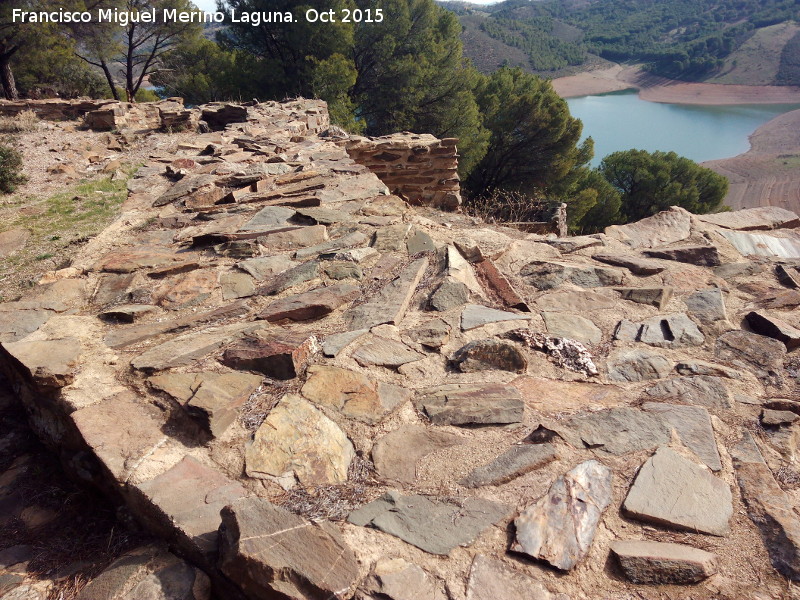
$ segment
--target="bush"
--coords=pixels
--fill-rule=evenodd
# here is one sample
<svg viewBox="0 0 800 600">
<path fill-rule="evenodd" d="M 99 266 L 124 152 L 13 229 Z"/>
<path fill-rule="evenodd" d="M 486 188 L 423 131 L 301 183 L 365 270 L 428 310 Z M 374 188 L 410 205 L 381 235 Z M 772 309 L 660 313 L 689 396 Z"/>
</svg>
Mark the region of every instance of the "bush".
<svg viewBox="0 0 800 600">
<path fill-rule="evenodd" d="M 11 193 L 16 189 L 17 185 L 22 184 L 26 180 L 25 176 L 21 174 L 22 164 L 22 155 L 16 150 L 8 146 L 0 145 L 0 193 Z"/>
<path fill-rule="evenodd" d="M 39 125 L 39 118 L 33 110 L 25 110 L 12 117 L 4 117 L 0 118 L 0 132 L 5 133 L 13 133 L 28 132 L 36 130 Z"/>
</svg>

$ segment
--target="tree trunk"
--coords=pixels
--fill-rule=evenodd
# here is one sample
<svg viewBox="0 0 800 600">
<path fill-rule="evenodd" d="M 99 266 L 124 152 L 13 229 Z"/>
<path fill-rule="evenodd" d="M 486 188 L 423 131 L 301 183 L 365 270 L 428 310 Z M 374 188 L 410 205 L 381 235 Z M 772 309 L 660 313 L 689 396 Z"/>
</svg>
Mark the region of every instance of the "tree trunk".
<svg viewBox="0 0 800 600">
<path fill-rule="evenodd" d="M 106 78 L 111 91 L 112 96 L 115 100 L 119 101 L 120 100 L 118 92 L 114 81 L 107 63 L 103 60 L 100 64 Z"/>
<path fill-rule="evenodd" d="M 11 100 L 17 100 L 19 96 L 10 62 L 11 54 L 4 54 L 0 56 L 0 82 L 2 85 L 6 99 Z"/>
</svg>

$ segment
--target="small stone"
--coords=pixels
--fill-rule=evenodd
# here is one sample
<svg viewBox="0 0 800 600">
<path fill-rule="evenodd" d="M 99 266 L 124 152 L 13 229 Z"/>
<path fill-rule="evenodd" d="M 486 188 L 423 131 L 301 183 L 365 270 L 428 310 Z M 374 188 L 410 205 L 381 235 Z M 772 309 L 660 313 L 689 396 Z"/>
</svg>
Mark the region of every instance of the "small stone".
<svg viewBox="0 0 800 600">
<path fill-rule="evenodd" d="M 622 319 L 617 325 L 614 330 L 613 339 L 615 340 L 631 342 L 636 341 L 639 335 L 641 328 L 641 324 L 632 322 L 626 319 Z"/>
<path fill-rule="evenodd" d="M 525 320 L 530 318 L 530 315 L 516 313 L 494 309 L 479 305 L 470 304 L 465 307 L 461 316 L 461 330 L 467 331 L 487 324 L 515 320 Z"/>
<path fill-rule="evenodd" d="M 449 342 L 451 329 L 449 324 L 441 319 L 431 319 L 417 327 L 406 331 L 405 334 L 409 341 L 420 344 L 427 347 L 436 349 L 441 347 Z"/>
<path fill-rule="evenodd" d="M 319 262 L 315 261 L 311 261 L 289 268 L 280 273 L 272 280 L 257 290 L 258 295 L 276 295 L 298 284 L 315 279 L 319 274 Z"/>
<path fill-rule="evenodd" d="M 415 400 L 415 406 L 426 414 L 434 425 L 508 424 L 522 421 L 525 405 L 517 388 L 500 384 L 450 384 L 421 390 Z"/>
<path fill-rule="evenodd" d="M 474 497 L 459 499 L 458 503 L 442 501 L 419 495 L 406 496 L 391 490 L 378 499 L 352 512 L 347 520 L 354 525 L 374 527 L 432 554 L 447 556 L 456 547 L 470 545 L 487 528 L 505 518 L 510 512 L 509 507 L 490 501 Z"/>
<path fill-rule="evenodd" d="M 800 330 L 779 318 L 773 317 L 765 313 L 756 311 L 751 311 L 746 315 L 746 319 L 750 327 L 755 333 L 775 339 L 783 342 L 787 349 L 791 351 L 796 348 L 800 347 Z"/>
<path fill-rule="evenodd" d="M 543 312 L 542 316 L 544 320 L 547 332 L 554 336 L 571 339 L 590 344 L 598 344 L 602 339 L 602 331 L 590 320 L 581 316 L 567 313 L 555 312 Z"/>
<path fill-rule="evenodd" d="M 408 222 L 379 228 L 375 233 L 372 246 L 375 250 L 382 253 L 393 252 L 400 252 L 406 250 L 406 240 L 412 227 Z"/>
<path fill-rule="evenodd" d="M 667 447 L 662 447 L 641 467 L 623 505 L 626 512 L 634 518 L 683 530 L 721 536 L 727 535 L 729 531 L 729 521 L 733 512 L 731 491 L 726 483 L 710 474 L 706 469 L 683 457 Z"/>
<path fill-rule="evenodd" d="M 621 382 L 636 382 L 662 378 L 667 376 L 672 369 L 672 363 L 662 355 L 640 350 L 623 350 L 615 353 L 608 358 L 608 376 L 610 380 Z"/>
<path fill-rule="evenodd" d="M 572 569 L 589 552 L 602 514 L 612 501 L 612 471 L 594 459 L 582 463 L 555 481 L 544 496 L 523 510 L 515 520 L 516 538 L 510 549 L 544 561 L 557 568 L 564 570 Z"/>
<path fill-rule="evenodd" d="M 781 385 L 783 381 L 782 373 L 786 347 L 782 342 L 760 335 L 744 331 L 730 331 L 718 337 L 715 347 L 715 354 L 720 360 L 728 362 L 735 366 L 746 368 L 767 383 L 771 385 Z"/>
<path fill-rule="evenodd" d="M 670 248 L 650 250 L 645 250 L 644 253 L 651 257 L 677 261 L 702 266 L 708 266 L 713 267 L 721 265 L 721 260 L 717 248 L 713 246 L 684 246 Z"/>
<path fill-rule="evenodd" d="M 463 440 L 460 436 L 445 432 L 427 429 L 420 425 L 403 425 L 398 429 L 387 434 L 377 440 L 372 449 L 372 457 L 377 473 L 383 478 L 392 482 L 411 484 L 416 480 L 416 471 L 418 462 L 433 452 L 461 444 Z"/>
<path fill-rule="evenodd" d="M 435 247 L 433 241 L 429 235 L 420 229 L 414 229 L 413 231 L 406 240 L 407 252 L 412 256 L 424 252 L 431 252 L 435 251 Z"/>
<path fill-rule="evenodd" d="M 684 314 L 679 313 L 662 316 L 657 316 L 643 321 L 638 340 L 651 346 L 670 348 L 678 348 L 704 344 L 705 338 L 693 321 Z"/>
<path fill-rule="evenodd" d="M 519 347 L 511 342 L 489 338 L 468 343 L 457 351 L 452 360 L 462 372 L 471 372 L 487 370 L 502 370 L 521 373 L 527 369 L 528 363 L 527 359 Z"/>
<path fill-rule="evenodd" d="M 611 542 L 611 550 L 617 558 L 626 577 L 632 582 L 638 584 L 686 584 L 697 583 L 717 573 L 717 557 L 712 553 L 681 544 L 633 540 Z"/>
<path fill-rule="evenodd" d="M 667 304 L 672 296 L 673 291 L 671 287 L 655 287 L 651 288 L 616 288 L 623 299 L 642 304 L 654 306 L 660 310 Z"/>
<path fill-rule="evenodd" d="M 401 342 L 380 337 L 372 336 L 369 340 L 361 344 L 351 355 L 361 366 L 382 366 L 395 369 L 402 365 L 422 359 L 426 356 L 413 350 Z"/>
<path fill-rule="evenodd" d="M 478 553 L 473 560 L 468 580 L 466 600 L 498 600 L 502 598 L 512 598 L 516 600 L 558 600 L 541 583 L 495 559 L 490 558 Z"/>
<path fill-rule="evenodd" d="M 465 284 L 454 280 L 448 279 L 439 286 L 435 292 L 431 295 L 430 302 L 431 307 L 438 311 L 443 312 L 463 305 L 467 303 L 469 299 L 469 290 Z"/>
<path fill-rule="evenodd" d="M 761 421 L 764 426 L 777 426 L 788 425 L 800 419 L 800 415 L 790 411 L 763 409 L 761 415 Z"/>
<path fill-rule="evenodd" d="M 719 320 L 726 320 L 727 316 L 724 299 L 722 292 L 719 288 L 710 288 L 712 289 L 703 290 L 696 292 L 683 299 L 691 315 L 698 319 L 702 323 L 709 324 Z"/>
<path fill-rule="evenodd" d="M 627 255 L 596 254 L 591 257 L 595 260 L 616 266 L 624 267 L 630 270 L 633 274 L 641 276 L 651 276 L 662 272 L 667 269 L 661 262 L 635 256 Z"/>
<path fill-rule="evenodd" d="M 516 478 L 541 467 L 557 459 L 558 454 L 553 444 L 519 444 L 512 447 L 489 463 L 476 468 L 459 482 L 464 487 L 478 487 L 488 485 L 496 486 L 506 483 Z"/>
<path fill-rule="evenodd" d="M 334 280 L 353 279 L 359 280 L 363 278 L 363 271 L 359 265 L 349 262 L 326 262 L 323 267 L 323 271 L 328 277 Z"/>
<path fill-rule="evenodd" d="M 340 484 L 346 481 L 350 463 L 355 455 L 352 443 L 337 425 L 307 401 L 297 395 L 286 395 L 276 405 L 256 432 L 252 444 L 245 449 L 246 474 L 250 477 L 258 478 L 295 479 L 305 486 Z"/>
<path fill-rule="evenodd" d="M 227 300 L 248 297 L 255 294 L 255 287 L 253 279 L 250 275 L 243 273 L 231 272 L 220 275 L 220 282 L 223 300 Z"/>
<path fill-rule="evenodd" d="M 275 301 L 259 314 L 258 318 L 275 323 L 283 320 L 300 321 L 319 319 L 326 316 L 341 306 L 357 298 L 360 294 L 360 287 L 348 284 L 337 284 L 326 287 L 322 287 Z"/>
<path fill-rule="evenodd" d="M 270 277 L 275 276 L 284 272 L 291 268 L 298 266 L 299 264 L 282 255 L 262 257 L 248 259 L 240 262 L 236 266 L 249 274 L 258 281 L 262 281 Z"/>
</svg>

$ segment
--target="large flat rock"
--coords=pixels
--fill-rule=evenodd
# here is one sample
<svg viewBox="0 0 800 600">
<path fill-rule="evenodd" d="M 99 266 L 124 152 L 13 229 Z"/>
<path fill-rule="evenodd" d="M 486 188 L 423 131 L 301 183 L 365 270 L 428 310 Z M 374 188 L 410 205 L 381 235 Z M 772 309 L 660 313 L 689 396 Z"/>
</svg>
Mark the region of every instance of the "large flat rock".
<svg viewBox="0 0 800 600">
<path fill-rule="evenodd" d="M 733 366 L 742 367 L 750 371 L 767 383 L 773 385 L 781 385 L 783 381 L 783 374 L 784 359 L 786 355 L 786 346 L 778 340 L 745 331 L 730 331 L 720 336 L 717 340 L 715 346 L 715 354 L 718 359 Z"/>
<path fill-rule="evenodd" d="M 450 433 L 426 428 L 420 425 L 404 425 L 399 428 L 385 435 L 376 441 L 372 449 L 372 457 L 377 473 L 383 478 L 393 482 L 411 484 L 416 480 L 416 471 L 418 462 L 433 452 L 464 443 L 464 439 L 457 435 Z"/>
<path fill-rule="evenodd" d="M 649 248 L 677 242 L 688 238 L 691 233 L 691 228 L 693 215 L 684 209 L 677 207 L 671 207 L 668 211 L 663 211 L 634 223 L 607 227 L 604 231 L 606 235 L 623 242 L 634 248 Z"/>
<path fill-rule="evenodd" d="M 0 353 L 6 355 L 15 369 L 35 388 L 42 391 L 60 388 L 70 384 L 74 381 L 76 371 L 79 365 L 81 353 L 81 344 L 78 338 L 64 338 L 53 340 L 9 342 L 3 344 Z"/>
<path fill-rule="evenodd" d="M 360 293 L 360 287 L 347 284 L 337 284 L 326 287 L 322 287 L 275 301 L 259 314 L 258 318 L 273 322 L 277 322 L 285 320 L 296 321 L 301 321 L 317 319 L 324 317 L 343 305 L 355 299 Z"/>
<path fill-rule="evenodd" d="M 466 600 L 498 600 L 502 598 L 513 598 L 517 600 L 550 600 L 555 598 L 542 583 L 516 570 L 499 560 L 478 553 L 473 560 L 469 574 L 469 579 L 467 585 Z"/>
<path fill-rule="evenodd" d="M 667 424 L 675 430 L 684 445 L 691 450 L 713 471 L 722 471 L 722 465 L 710 416 L 707 410 L 701 406 L 691 406 L 658 402 L 647 402 L 642 405 L 643 410 L 654 415 L 658 415 Z"/>
<path fill-rule="evenodd" d="M 425 413 L 433 424 L 440 425 L 506 424 L 523 421 L 524 403 L 517 388 L 500 384 L 449 384 L 420 390 L 414 404 Z"/>
<path fill-rule="evenodd" d="M 523 314 L 500 310 L 473 304 L 466 306 L 462 312 L 461 319 L 461 330 L 467 331 L 492 323 L 520 320 L 526 320 L 530 318 L 530 314 Z"/>
<path fill-rule="evenodd" d="M 616 556 L 625 575 L 632 582 L 638 584 L 688 584 L 697 583 L 717 573 L 717 557 L 712 553 L 682 544 L 637 540 L 622 540 L 611 543 L 611 551 Z"/>
<path fill-rule="evenodd" d="M 620 407 L 577 416 L 566 422 L 564 435 L 569 437 L 569 441 L 578 447 L 596 448 L 614 455 L 619 455 L 642 450 L 650 450 L 668 443 L 670 439 L 670 427 L 659 416 L 629 407 Z"/>
<path fill-rule="evenodd" d="M 284 380 L 293 379 L 303 374 L 309 361 L 321 349 L 315 335 L 309 336 L 299 333 L 280 333 L 271 335 L 268 330 L 262 336 L 249 336 L 236 341 L 225 350 L 221 359 L 222 363 L 233 369 L 258 372 L 275 379 Z"/>
</svg>

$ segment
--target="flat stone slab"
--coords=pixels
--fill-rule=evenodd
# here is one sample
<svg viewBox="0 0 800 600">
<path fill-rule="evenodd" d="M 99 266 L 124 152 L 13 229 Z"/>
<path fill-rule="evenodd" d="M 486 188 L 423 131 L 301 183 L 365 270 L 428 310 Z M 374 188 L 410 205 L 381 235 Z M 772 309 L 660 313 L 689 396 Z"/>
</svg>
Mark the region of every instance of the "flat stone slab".
<svg viewBox="0 0 800 600">
<path fill-rule="evenodd" d="M 259 314 L 258 318 L 273 322 L 278 322 L 283 320 L 300 321 L 318 319 L 326 316 L 341 306 L 353 300 L 360 295 L 360 287 L 347 284 L 338 284 L 326 287 L 322 287 L 303 293 L 294 295 L 274 302 Z"/>
<path fill-rule="evenodd" d="M 717 573 L 717 558 L 715 554 L 682 544 L 668 543 L 640 540 L 620 540 L 611 543 L 611 551 L 616 557 L 627 579 L 636 584 L 688 584 L 697 583 Z"/>
<path fill-rule="evenodd" d="M 461 327 L 462 331 L 468 331 L 487 324 L 507 321 L 520 320 L 526 320 L 530 318 L 530 314 L 523 314 L 489 308 L 481 305 L 470 304 L 465 307 L 461 316 Z"/>
<path fill-rule="evenodd" d="M 351 247 L 360 246 L 368 242 L 368 236 L 359 231 L 355 231 L 332 240 L 328 241 L 298 250 L 294 253 L 294 258 L 301 259 L 326 254 L 337 253 Z M 370 248 L 373 254 L 377 253 L 374 249 Z"/>
<path fill-rule="evenodd" d="M 616 289 L 620 294 L 623 299 L 641 304 L 650 305 L 654 306 L 660 310 L 668 303 L 672 296 L 673 289 L 670 287 L 649 287 L 647 288 L 618 288 Z"/>
<path fill-rule="evenodd" d="M 598 253 L 591 256 L 594 260 L 615 266 L 623 267 L 629 269 L 633 274 L 641 276 L 651 276 L 663 272 L 667 267 L 661 262 L 632 255 L 625 255 L 603 254 Z"/>
<path fill-rule="evenodd" d="M 590 265 L 580 265 L 543 261 L 535 261 L 522 268 L 520 274 L 528 284 L 539 290 L 548 290 L 556 288 L 566 283 L 588 288 L 619 285 L 623 283 L 624 272 L 618 269 L 603 267 L 594 267 Z"/>
<path fill-rule="evenodd" d="M 64 338 L 55 340 L 9 342 L 3 343 L 0 352 L 10 358 L 10 362 L 19 373 L 37 389 L 42 391 L 55 389 L 67 386 L 73 382 L 80 361 L 81 351 L 81 344 L 78 338 Z"/>
<path fill-rule="evenodd" d="M 712 288 L 705 290 L 701 290 L 691 294 L 683 299 L 691 315 L 698 319 L 702 323 L 709 324 L 719 320 L 726 320 L 727 316 L 724 298 L 722 291 L 718 288 Z"/>
<path fill-rule="evenodd" d="M 795 228 L 800 226 L 800 219 L 796 213 L 777 206 L 765 206 L 705 215 L 695 215 L 699 221 L 712 224 L 723 228 L 743 231 L 758 230 L 768 230 L 780 228 Z"/>
<path fill-rule="evenodd" d="M 22 310 L 4 310 L 4 306 L 0 305 L 0 343 L 5 344 L 5 343 L 18 341 L 35 331 L 50 319 L 54 313 L 49 310 L 26 309 Z"/>
<path fill-rule="evenodd" d="M 377 336 L 373 336 L 359 346 L 351 355 L 361 366 L 382 366 L 395 369 L 407 363 L 424 359 L 425 355 L 413 350 L 401 342 Z"/>
<path fill-rule="evenodd" d="M 513 386 L 498 384 L 449 384 L 420 390 L 415 401 L 417 408 L 425 413 L 434 425 L 441 425 L 506 424 L 522 421 L 525 406 L 519 390 Z"/>
<path fill-rule="evenodd" d="M 352 594 L 359 576 L 359 568 L 354 555 L 334 526 L 327 522 L 313 523 L 261 498 L 252 497 L 238 500 L 223 509 L 221 514 L 222 524 L 220 570 L 239 586 L 248 598 L 266 598 L 281 597 L 314 600 L 331 600 L 348 597 Z"/>
<path fill-rule="evenodd" d="M 399 558 L 381 558 L 376 563 L 368 578 L 359 586 L 359 594 L 355 595 L 358 600 L 446 600 L 449 596 L 444 590 L 443 582 L 418 566 Z"/>
<path fill-rule="evenodd" d="M 641 327 L 637 340 L 652 346 L 670 348 L 680 348 L 690 346 L 702 345 L 706 339 L 697 326 L 689 317 L 682 313 L 676 313 L 667 315 L 652 317 L 641 322 Z"/>
<path fill-rule="evenodd" d="M 466 600 L 498 600 L 502 598 L 513 598 L 517 600 L 555 600 L 556 596 L 552 594 L 539 582 L 500 561 L 477 553 L 472 563 L 467 584 Z"/>
<path fill-rule="evenodd" d="M 350 513 L 348 521 L 354 525 L 374 527 L 432 554 L 447 556 L 456 547 L 470 545 L 483 531 L 510 515 L 510 507 L 494 502 L 474 497 L 462 499 L 458 504 L 436 500 L 422 495 L 405 495 L 391 490 L 378 499 Z"/>
<path fill-rule="evenodd" d="M 469 288 L 463 283 L 448 277 L 431 295 L 429 302 L 431 307 L 437 311 L 444 312 L 463 305 L 467 303 L 469 299 Z"/>
<path fill-rule="evenodd" d="M 282 255 L 252 258 L 237 263 L 237 267 L 246 272 L 258 281 L 262 281 L 269 278 L 277 275 L 299 264 Z"/>
<path fill-rule="evenodd" d="M 332 408 L 346 417 L 351 418 L 370 424 L 377 423 L 396 407 L 411 398 L 411 392 L 399 386 L 376 381 L 361 373 L 337 367 L 322 365 L 313 365 L 308 368 L 307 379 L 301 390 L 302 395 L 316 405 Z"/>
<path fill-rule="evenodd" d="M 309 261 L 295 266 L 290 265 L 288 268 L 282 270 L 262 287 L 258 288 L 257 293 L 260 295 L 276 295 L 298 284 L 315 279 L 319 277 L 319 261 Z"/>
<path fill-rule="evenodd" d="M 211 269 L 197 270 L 179 275 L 176 279 L 168 279 L 154 291 L 153 296 L 158 305 L 171 310 L 176 310 L 201 303 L 207 299 L 218 286 L 217 275 L 216 271 Z"/>
<path fill-rule="evenodd" d="M 223 352 L 221 363 L 233 369 L 258 372 L 275 379 L 284 380 L 294 379 L 304 372 L 309 361 L 320 349 L 316 337 L 298 333 L 290 333 L 270 335 L 268 330 L 264 337 L 248 336 L 235 342 Z"/>
<path fill-rule="evenodd" d="M 106 320 L 115 321 L 123 323 L 132 323 L 141 318 L 159 310 L 156 306 L 145 304 L 124 304 L 105 310 L 98 314 L 98 317 Z"/>
<path fill-rule="evenodd" d="M 329 357 L 335 357 L 346 347 L 357 339 L 369 332 L 368 328 L 367 329 L 356 330 L 332 334 L 325 336 L 322 344 L 323 354 Z"/>
<path fill-rule="evenodd" d="M 638 350 L 623 350 L 615 353 L 608 358 L 608 376 L 610 380 L 622 382 L 636 382 L 662 378 L 668 376 L 672 369 L 672 362 L 662 355 L 651 352 Z"/>
<path fill-rule="evenodd" d="M 608 236 L 621 241 L 633 248 L 647 248 L 674 243 L 688 238 L 691 233 L 692 220 L 693 216 L 689 211 L 679 207 L 672 207 L 667 210 L 633 223 L 607 227 L 603 232 Z"/>
<path fill-rule="evenodd" d="M 579 448 L 583 447 L 597 449 L 616 455 L 620 455 L 643 450 L 649 450 L 668 443 L 670 439 L 670 427 L 658 416 L 628 407 L 621 407 L 580 415 L 569 420 L 563 425 L 566 430 L 562 435 L 567 435 L 569 442 Z"/>
<path fill-rule="evenodd" d="M 223 300 L 228 300 L 252 296 L 257 292 L 253 278 L 248 274 L 234 271 L 220 275 L 219 279 Z"/>
<path fill-rule="evenodd" d="M 722 466 L 712 424 L 708 411 L 703 406 L 690 406 L 657 402 L 646 402 L 642 407 L 644 411 L 660 417 L 677 432 L 684 445 L 691 450 L 713 471 L 720 471 Z"/>
<path fill-rule="evenodd" d="M 502 370 L 520 373 L 527 371 L 528 360 L 519 346 L 508 341 L 490 338 L 483 340 L 476 340 L 465 345 L 454 354 L 453 363 L 463 372 L 471 372 L 487 370 Z"/>
<path fill-rule="evenodd" d="M 433 452 L 461 444 L 465 440 L 461 437 L 451 433 L 429 429 L 421 425 L 404 425 L 399 428 L 385 435 L 376 441 L 372 449 L 372 457 L 377 473 L 383 478 L 393 482 L 411 484 L 416 480 L 416 472 L 418 462 Z"/>
<path fill-rule="evenodd" d="M 404 334 L 409 341 L 420 344 L 426 347 L 436 349 L 440 348 L 448 342 L 450 338 L 451 328 L 449 324 L 442 319 L 436 319 L 429 320 L 414 328 L 404 332 Z"/>
<path fill-rule="evenodd" d="M 346 482 L 350 463 L 355 455 L 352 443 L 337 425 L 302 397 L 290 394 L 283 397 L 270 412 L 255 434 L 253 442 L 245 450 L 246 473 L 249 477 L 281 480 L 285 487 L 293 487 L 295 479 L 305 486 L 338 484 Z"/>
<path fill-rule="evenodd" d="M 750 327 L 755 333 L 775 339 L 783 343 L 789 351 L 800 347 L 800 330 L 783 320 L 779 318 L 760 311 L 750 311 L 745 317 Z"/>
<path fill-rule="evenodd" d="M 722 361 L 738 367 L 742 367 L 752 372 L 766 383 L 773 385 L 781 385 L 783 381 L 782 376 L 786 347 L 782 342 L 768 337 L 744 331 L 730 331 L 718 337 L 715 346 L 715 355 Z"/>
<path fill-rule="evenodd" d="M 591 546 L 602 514 L 612 501 L 612 471 L 597 461 L 591 460 L 582 463 L 555 481 L 544 496 L 523 510 L 514 521 L 516 536 L 510 550 L 542 560 L 561 570 L 569 570 L 585 557 Z"/>
<path fill-rule="evenodd" d="M 459 482 L 464 487 L 479 487 L 487 485 L 501 485 L 527 473 L 537 469 L 557 459 L 558 455 L 555 445 L 544 443 L 546 444 L 521 444 L 513 446 L 489 463 L 476 468 Z"/>
<path fill-rule="evenodd" d="M 715 477 L 704 468 L 685 458 L 669 448 L 663 446 L 641 467 L 623 505 L 625 512 L 633 518 L 682 530 L 725 536 L 729 531 L 729 521 L 733 512 L 731 490 L 725 482 Z"/>
<path fill-rule="evenodd" d="M 722 378 L 702 375 L 701 376 L 685 376 L 666 379 L 648 387 L 645 391 L 646 396 L 653 399 L 673 399 L 704 407 L 709 410 L 716 411 L 731 409 L 733 405 L 731 395 Z"/>
<path fill-rule="evenodd" d="M 295 210 L 291 208 L 279 206 L 266 206 L 260 210 L 248 221 L 240 227 L 240 231 L 264 231 L 274 227 L 279 227 L 286 226 L 290 218 L 296 214 Z"/>
<path fill-rule="evenodd" d="M 183 257 L 177 254 L 157 249 L 150 249 L 144 248 L 136 250 L 118 250 L 108 254 L 104 258 L 98 266 L 98 270 L 110 273 L 131 273 L 141 269 L 152 269 L 166 266 L 172 263 L 183 261 Z"/>
<path fill-rule="evenodd" d="M 593 344 L 599 343 L 602 339 L 602 331 L 589 319 L 578 315 L 561 312 L 551 312 L 545 311 L 542 314 L 548 333 L 558 337 L 573 339 L 584 343 Z"/>
<path fill-rule="evenodd" d="M 713 267 L 721 265 L 721 260 L 717 248 L 713 246 L 683 246 L 677 247 L 648 250 L 643 252 L 650 257 L 676 261 L 701 266 L 706 266 Z"/>
</svg>

